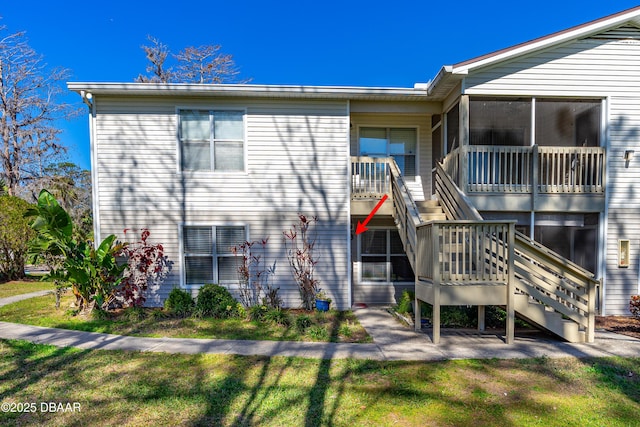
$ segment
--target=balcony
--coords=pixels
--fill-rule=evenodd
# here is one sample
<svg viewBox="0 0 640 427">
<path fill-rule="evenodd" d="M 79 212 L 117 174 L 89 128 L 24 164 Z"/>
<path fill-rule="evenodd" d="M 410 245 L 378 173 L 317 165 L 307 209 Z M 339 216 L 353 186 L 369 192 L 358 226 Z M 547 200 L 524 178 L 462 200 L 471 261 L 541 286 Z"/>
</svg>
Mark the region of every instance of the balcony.
<svg viewBox="0 0 640 427">
<path fill-rule="evenodd" d="M 456 148 L 443 160 L 443 168 L 461 190 L 467 195 L 478 210 L 485 211 L 520 211 L 581 212 L 587 211 L 596 212 L 603 210 L 605 199 L 605 149 L 600 147 L 558 147 L 487 146 L 474 145 Z"/>
<path fill-rule="evenodd" d="M 351 156 L 351 214 L 357 216 L 366 216 L 372 210 L 383 195 L 388 195 L 391 199 L 392 192 L 391 188 L 390 163 L 390 158 L 375 158 L 363 156 Z M 379 215 L 392 215 L 393 209 L 392 203 L 384 203 L 379 211 Z"/>
</svg>

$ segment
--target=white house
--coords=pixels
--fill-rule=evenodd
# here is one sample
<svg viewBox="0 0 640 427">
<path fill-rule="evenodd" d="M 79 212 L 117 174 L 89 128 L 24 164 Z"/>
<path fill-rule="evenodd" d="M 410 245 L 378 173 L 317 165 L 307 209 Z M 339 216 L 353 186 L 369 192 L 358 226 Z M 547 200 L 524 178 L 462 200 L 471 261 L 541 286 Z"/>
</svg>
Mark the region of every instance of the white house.
<svg viewBox="0 0 640 427">
<path fill-rule="evenodd" d="M 173 273 L 151 297 L 150 303 L 160 304 L 174 285 L 196 291 L 203 283 L 214 282 L 236 289 L 235 263 L 228 248 L 241 240 L 270 239 L 265 259 L 277 264 L 274 278 L 287 305 L 298 306 L 301 302 L 284 253 L 282 235 L 301 213 L 318 216 L 318 277 L 338 308 L 346 308 L 357 302 L 390 304 L 404 288 L 416 289 L 419 300 L 439 305 L 506 305 L 535 323 L 546 325 L 512 297 L 524 294 L 528 302 L 552 307 L 578 326 L 580 338 L 549 328 L 570 340 L 590 339 L 594 312 L 627 315 L 630 295 L 640 293 L 640 198 L 634 183 L 640 180 L 640 7 L 451 66 L 444 66 L 429 83 L 401 88 L 113 83 L 69 83 L 68 88 L 81 94 L 90 107 L 94 215 L 96 240 L 128 228 L 149 227 L 153 241 L 162 242 L 174 265 Z M 391 196 L 368 224 L 369 231 L 355 235 L 356 222 L 363 221 L 385 193 Z M 447 228 L 453 219 L 475 221 L 471 228 Z M 494 291 L 500 298 L 483 298 Z"/>
</svg>

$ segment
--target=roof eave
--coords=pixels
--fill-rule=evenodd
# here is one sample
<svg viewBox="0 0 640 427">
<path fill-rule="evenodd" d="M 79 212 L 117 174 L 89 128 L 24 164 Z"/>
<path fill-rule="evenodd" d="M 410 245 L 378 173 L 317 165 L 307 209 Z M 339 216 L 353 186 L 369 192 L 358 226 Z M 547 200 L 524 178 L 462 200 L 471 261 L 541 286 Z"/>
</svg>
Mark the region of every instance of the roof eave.
<svg viewBox="0 0 640 427">
<path fill-rule="evenodd" d="M 339 86 L 308 86 L 274 85 L 224 84 L 152 83 L 111 83 L 89 82 L 67 82 L 68 89 L 79 93 L 83 91 L 95 95 L 144 96 L 165 96 L 169 95 L 202 97 L 249 97 L 323 99 L 372 99 L 389 98 L 406 101 L 419 100 L 428 100 L 428 88 L 357 87 Z"/>
</svg>

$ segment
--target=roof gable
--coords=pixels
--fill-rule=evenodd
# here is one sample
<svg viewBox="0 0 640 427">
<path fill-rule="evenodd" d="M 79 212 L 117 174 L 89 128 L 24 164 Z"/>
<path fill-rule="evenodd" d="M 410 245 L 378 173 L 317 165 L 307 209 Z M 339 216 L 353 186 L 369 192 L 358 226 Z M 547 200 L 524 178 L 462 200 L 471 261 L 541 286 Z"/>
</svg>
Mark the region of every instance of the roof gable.
<svg viewBox="0 0 640 427">
<path fill-rule="evenodd" d="M 615 37 L 620 38 L 632 32 L 632 28 L 640 28 L 640 6 L 625 11 L 542 37 L 494 52 L 455 64 L 449 68 L 452 74 L 467 74 L 472 71 L 479 68 L 494 65 L 500 62 L 511 60 L 518 56 L 529 55 L 540 50 L 550 48 L 574 40 L 599 37 Z M 635 33 L 634 38 L 639 37 Z"/>
</svg>

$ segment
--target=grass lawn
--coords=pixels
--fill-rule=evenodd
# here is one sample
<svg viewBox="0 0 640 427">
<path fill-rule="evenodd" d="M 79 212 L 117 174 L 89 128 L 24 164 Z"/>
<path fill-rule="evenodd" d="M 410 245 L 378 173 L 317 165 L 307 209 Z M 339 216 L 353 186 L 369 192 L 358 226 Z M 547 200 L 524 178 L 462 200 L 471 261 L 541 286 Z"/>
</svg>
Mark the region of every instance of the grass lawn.
<svg viewBox="0 0 640 427">
<path fill-rule="evenodd" d="M 52 282 L 48 282 L 33 280 L 27 280 L 25 281 L 11 281 L 3 283 L 0 283 L 0 298 L 4 298 L 16 295 L 24 294 L 37 291 L 44 290 L 54 290 L 54 286 Z"/>
<path fill-rule="evenodd" d="M 49 327 L 136 336 L 187 338 L 210 338 L 256 340 L 297 341 L 366 342 L 371 342 L 371 338 L 357 320 L 352 312 L 341 312 L 333 311 L 308 313 L 314 324 L 302 333 L 296 329 L 294 322 L 289 326 L 282 326 L 267 322 L 255 322 L 242 319 L 208 319 L 167 317 L 163 310 L 145 309 L 140 317 L 140 311 L 125 310 L 112 314 L 108 318 L 100 319 L 72 314 L 68 308 L 75 298 L 68 293 L 61 298 L 61 309 L 55 310 L 55 296 L 51 295 L 29 299 L 5 306 L 0 308 L 0 319 L 4 321 Z"/>
<path fill-rule="evenodd" d="M 581 361 L 576 359 L 470 360 L 425 363 L 411 362 L 382 362 L 347 360 L 320 360 L 279 357 L 248 357 L 221 355 L 180 355 L 59 348 L 18 341 L 0 340 L 0 402 L 6 404 L 36 403 L 36 413 L 0 412 L 0 425 L 57 425 L 148 426 L 167 425 L 366 426 L 530 426 L 637 426 L 640 409 L 640 358 L 629 359 L 613 358 Z M 41 402 L 80 404 L 80 412 L 41 412 Z"/>
</svg>

